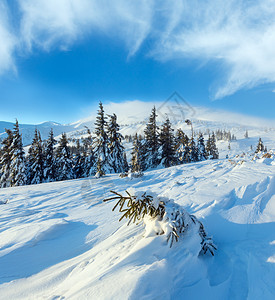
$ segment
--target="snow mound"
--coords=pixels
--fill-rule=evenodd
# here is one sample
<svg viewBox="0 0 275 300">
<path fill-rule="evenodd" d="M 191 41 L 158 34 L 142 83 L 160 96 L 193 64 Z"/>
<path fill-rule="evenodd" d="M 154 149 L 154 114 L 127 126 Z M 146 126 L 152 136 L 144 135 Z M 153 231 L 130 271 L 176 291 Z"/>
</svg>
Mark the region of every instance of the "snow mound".
<svg viewBox="0 0 275 300">
<path fill-rule="evenodd" d="M 275 219 L 275 176 L 269 176 L 263 180 L 254 184 L 246 185 L 234 190 L 233 194 L 230 196 L 234 198 L 234 203 L 231 208 L 222 214 L 227 218 L 227 219 L 235 223 L 243 224 L 256 223 L 263 223 L 270 222 Z"/>
<path fill-rule="evenodd" d="M 144 222 L 145 226 L 145 237 L 156 235 L 164 235 L 168 244 L 172 247 L 174 241 L 178 242 L 180 238 L 184 237 L 189 230 L 195 235 L 199 235 L 201 248 L 200 255 L 209 252 L 214 256 L 214 250 L 217 250 L 211 238 L 208 237 L 202 223 L 193 215 L 189 215 L 187 211 L 170 199 L 163 197 L 151 192 L 137 191 L 132 188 L 125 191 L 127 192 L 125 196 L 116 192 L 111 191 L 115 196 L 103 200 L 106 201 L 117 200 L 117 202 L 113 208 L 113 212 L 117 207 L 123 214 L 118 221 L 120 221 L 124 218 L 129 218 L 128 225 L 132 222 L 135 223 Z"/>
</svg>

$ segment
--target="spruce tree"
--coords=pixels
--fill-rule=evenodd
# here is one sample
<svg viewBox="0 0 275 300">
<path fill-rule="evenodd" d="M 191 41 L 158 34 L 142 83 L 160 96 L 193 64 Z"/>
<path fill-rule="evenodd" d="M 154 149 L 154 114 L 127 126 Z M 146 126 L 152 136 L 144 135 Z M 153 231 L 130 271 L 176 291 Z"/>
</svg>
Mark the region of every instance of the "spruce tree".
<svg viewBox="0 0 275 300">
<path fill-rule="evenodd" d="M 176 133 L 175 142 L 175 147 L 178 164 L 182 164 L 190 161 L 189 157 L 190 153 L 189 144 L 189 139 L 187 135 L 181 130 L 183 129 L 178 129 Z"/>
<path fill-rule="evenodd" d="M 263 152 L 265 148 L 261 138 L 260 137 L 258 143 L 255 153 Z"/>
<path fill-rule="evenodd" d="M 190 162 L 195 162 L 199 161 L 199 156 L 198 149 L 195 142 L 194 138 L 191 138 L 189 144 L 189 154 L 190 152 L 189 156 Z"/>
<path fill-rule="evenodd" d="M 100 158 L 100 156 L 97 161 L 97 167 L 95 177 L 98 178 L 99 178 L 105 175 L 105 173 L 102 166 L 102 162 Z"/>
<path fill-rule="evenodd" d="M 57 149 L 57 158 L 58 176 L 58 180 L 63 180 L 72 179 L 73 177 L 73 171 L 72 166 L 73 168 L 73 163 L 71 157 L 70 150 L 68 146 L 68 142 L 67 138 L 66 133 L 63 133 L 59 142 Z"/>
<path fill-rule="evenodd" d="M 76 144 L 76 152 L 73 159 L 73 168 L 74 178 L 82 178 L 84 175 L 84 165 L 85 161 L 83 156 L 82 153 L 79 139 L 77 139 Z"/>
<path fill-rule="evenodd" d="M 42 183 L 44 178 L 44 158 L 42 146 L 42 142 L 40 133 L 36 128 L 35 130 L 34 137 L 30 148 L 29 148 L 27 164 L 27 180 L 28 184 L 35 184 Z"/>
<path fill-rule="evenodd" d="M 45 147 L 44 151 L 45 153 L 44 172 L 44 177 L 46 182 L 52 182 L 57 180 L 57 166 L 56 159 L 54 151 L 54 147 L 57 142 L 54 138 L 53 128 L 52 130 L 51 128 L 48 138 L 45 143 Z"/>
<path fill-rule="evenodd" d="M 84 161 L 83 170 L 83 175 L 84 177 L 88 177 L 94 175 L 95 175 L 96 171 L 95 157 L 93 149 L 93 141 L 91 132 L 89 128 L 87 127 L 86 126 L 87 132 L 87 137 L 83 139 L 83 157 Z"/>
<path fill-rule="evenodd" d="M 99 105 L 98 116 L 97 114 L 95 125 L 95 138 L 93 144 L 94 153 L 96 154 L 96 163 L 97 167 L 100 164 L 104 173 L 109 173 L 113 170 L 112 169 L 109 164 L 108 159 L 109 154 L 108 145 L 109 144 L 108 137 L 105 130 L 106 128 L 106 119 L 102 103 L 100 101 Z"/>
<path fill-rule="evenodd" d="M 215 136 L 214 131 L 211 136 L 209 134 L 209 138 L 207 142 L 206 148 L 207 158 L 212 159 L 218 159 L 219 157 L 219 153 L 217 148 L 216 145 L 215 138 L 216 140 Z"/>
<path fill-rule="evenodd" d="M 191 162 L 190 153 L 190 149 L 189 145 L 190 145 L 188 136 L 186 134 L 186 140 L 185 144 L 183 144 L 184 146 L 183 151 L 184 149 L 183 154 L 183 162 L 185 163 L 189 163 Z"/>
<path fill-rule="evenodd" d="M 210 157 L 211 149 L 212 145 L 211 147 L 212 144 L 211 141 L 211 137 L 209 133 L 208 139 L 206 145 L 206 156 L 209 160 Z"/>
<path fill-rule="evenodd" d="M 125 172 L 129 171 L 129 167 L 126 153 L 125 151 L 123 154 L 124 159 L 123 157 L 124 165 L 123 169 L 125 170 Z"/>
<path fill-rule="evenodd" d="M 205 147 L 204 138 L 202 133 L 200 133 L 198 139 L 197 147 L 198 151 L 198 160 L 201 161 L 205 160 L 206 158 L 206 151 Z"/>
<path fill-rule="evenodd" d="M 11 169 L 10 178 L 11 186 L 20 186 L 26 184 L 26 173 L 25 156 L 24 149 L 23 151 L 22 137 L 20 133 L 19 128 L 18 120 L 16 120 L 16 122 L 14 126 L 13 135 L 13 141 L 11 147 L 11 158 L 10 171 Z"/>
<path fill-rule="evenodd" d="M 122 138 L 123 138 L 119 131 L 119 126 L 117 123 L 117 118 L 115 114 L 111 115 L 109 115 L 109 121 L 107 127 L 107 132 L 109 144 L 109 153 L 108 160 L 110 165 L 115 173 L 119 173 L 124 172 L 128 170 L 127 161 L 124 156 L 125 152 L 124 146 L 122 144 Z"/>
<path fill-rule="evenodd" d="M 2 144 L 3 146 L 1 150 L 0 169 L 0 187 L 8 187 L 11 185 L 10 178 L 10 171 L 11 173 L 10 167 L 11 163 L 12 151 L 11 147 L 13 142 L 13 135 L 12 130 L 8 129 L 4 129 L 7 135 L 7 137 L 3 139 Z"/>
<path fill-rule="evenodd" d="M 146 151 L 145 152 L 145 165 L 146 169 L 156 167 L 159 163 L 158 153 L 160 145 L 159 142 L 159 136 L 158 127 L 156 121 L 157 115 L 155 106 L 154 106 L 150 115 L 149 120 L 144 131 L 145 139 L 144 147 Z"/>
<path fill-rule="evenodd" d="M 175 145 L 175 139 L 169 118 L 167 117 L 166 121 L 165 122 L 162 126 L 160 134 L 160 138 L 161 152 L 160 150 L 161 156 L 161 163 L 164 167 L 168 167 L 172 166 L 176 164 Z"/>
<path fill-rule="evenodd" d="M 142 158 L 143 160 L 141 153 L 142 149 L 142 145 L 140 140 L 139 139 L 137 134 L 135 134 L 135 136 L 133 138 L 133 148 L 131 154 L 132 154 L 131 163 L 131 171 L 134 172 L 140 172 L 143 170 L 142 167 L 143 163 Z"/>
</svg>

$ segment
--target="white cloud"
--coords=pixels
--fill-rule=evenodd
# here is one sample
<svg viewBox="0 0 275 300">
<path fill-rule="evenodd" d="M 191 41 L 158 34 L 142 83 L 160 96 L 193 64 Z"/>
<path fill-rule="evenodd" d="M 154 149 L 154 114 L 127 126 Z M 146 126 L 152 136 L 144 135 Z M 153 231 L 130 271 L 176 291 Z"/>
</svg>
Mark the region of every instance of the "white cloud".
<svg viewBox="0 0 275 300">
<path fill-rule="evenodd" d="M 7 7 L 5 2 L 0 2 L 0 74 L 4 73 L 5 71 L 13 69 L 11 70 L 15 71 L 16 70 L 13 57 L 17 42 L 15 36 L 11 33 L 11 29 L 9 28 L 8 13 Z"/>
<path fill-rule="evenodd" d="M 22 49 L 31 52 L 34 46 L 49 51 L 54 47 L 58 47 L 62 50 L 67 49 L 72 44 L 89 35 L 97 34 L 103 34 L 123 42 L 128 49 L 130 56 L 135 54 L 147 38 L 150 42 L 149 54 L 157 59 L 164 60 L 179 58 L 186 60 L 193 58 L 202 62 L 215 61 L 221 65 L 216 77 L 220 79 L 216 83 L 213 97 L 217 99 L 232 94 L 241 89 L 253 87 L 263 83 L 275 82 L 275 2 L 271 0 L 238 0 L 192 0 L 173 0 L 169 1 L 145 0 L 55 0 L 18 0 L 19 8 L 22 14 L 20 22 L 20 32 L 16 39 L 9 29 L 7 18 L 1 18 L 0 25 L 0 55 L 0 72 L 13 67 L 13 58 L 16 45 Z M 0 9 L 4 15 L 4 5 Z"/>
<path fill-rule="evenodd" d="M 184 58 L 195 58 L 205 61 L 214 60 L 220 63 L 222 67 L 226 71 L 223 83 L 219 82 L 219 86 L 215 92 L 214 98 L 220 98 L 233 93 L 242 88 L 250 88 L 259 84 L 275 81 L 275 2 L 270 0 L 254 1 L 223 1 L 219 0 L 205 1 L 194 0 L 191 2 L 185 1 L 174 8 L 178 20 L 162 43 L 155 49 L 154 53 L 164 59 L 170 59 L 176 56 L 181 56 Z"/>
<path fill-rule="evenodd" d="M 232 127 L 237 126 L 265 128 L 275 128 L 275 121 L 246 115 L 217 109 L 194 106 L 192 110 L 185 106 L 185 104 L 180 102 L 174 102 L 172 98 L 168 103 L 163 103 L 163 101 L 156 101 L 146 102 L 138 100 L 125 101 L 118 103 L 113 102 L 103 103 L 105 112 L 108 114 L 116 113 L 118 118 L 119 124 L 136 125 L 131 128 L 137 130 L 137 124 L 142 122 L 145 123 L 148 119 L 151 109 L 155 106 L 156 108 L 159 122 L 164 122 L 167 115 L 173 124 L 184 124 L 184 119 L 191 119 L 193 122 L 198 120 L 213 123 L 218 123 L 218 127 L 222 124 L 226 129 L 227 125 Z M 93 114 L 72 124 L 76 128 L 80 128 L 86 126 L 93 128 L 96 116 L 94 113 Z M 171 110 L 177 108 L 177 112 Z M 93 107 L 92 112 L 97 110 Z M 86 108 L 86 112 L 91 110 Z M 184 114 L 179 113 L 182 110 Z M 132 114 L 128 112 L 133 112 Z"/>
<path fill-rule="evenodd" d="M 141 44 L 149 32 L 151 16 L 151 7 L 148 1 L 125 1 L 121 0 L 113 1 L 103 0 L 99 1 L 87 0 L 20 0 L 19 2 L 23 15 L 21 23 L 22 38 L 30 50 L 34 44 L 47 50 L 56 45 L 63 47 L 70 44 L 88 34 L 97 33 L 101 33 L 121 39 L 126 42 L 130 54 L 134 54 L 139 48 Z"/>
</svg>

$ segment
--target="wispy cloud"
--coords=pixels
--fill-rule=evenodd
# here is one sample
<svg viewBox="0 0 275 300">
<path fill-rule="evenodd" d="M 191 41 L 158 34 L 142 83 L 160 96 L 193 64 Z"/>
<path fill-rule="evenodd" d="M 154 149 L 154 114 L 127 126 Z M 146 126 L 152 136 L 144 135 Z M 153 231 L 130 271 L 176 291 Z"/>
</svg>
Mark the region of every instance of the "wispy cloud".
<svg viewBox="0 0 275 300">
<path fill-rule="evenodd" d="M 14 53 L 16 49 L 17 44 L 17 40 L 12 31 L 9 24 L 9 18 L 8 9 L 7 5 L 5 1 L 1 1 L 3 2 L 0 2 L 0 74 L 4 73 L 6 71 L 11 70 L 15 71 L 16 70 L 14 60 Z"/>
<path fill-rule="evenodd" d="M 140 48 L 146 39 L 150 40 L 151 49 L 147 53 L 156 59 L 167 60 L 178 58 L 185 60 L 196 59 L 202 62 L 214 61 L 219 63 L 221 67 L 217 78 L 223 77 L 216 82 L 213 97 L 217 99 L 232 94 L 241 89 L 253 87 L 263 83 L 275 83 L 275 4 L 273 0 L 227 0 L 195 0 L 191 1 L 183 0 L 160 1 L 152 0 L 135 0 L 131 1 L 123 0 L 17 0 L 21 17 L 19 32 L 15 38 L 8 21 L 7 6 L 1 3 L 0 10 L 0 72 L 14 67 L 15 49 L 19 47 L 30 53 L 37 47 L 49 51 L 56 46 L 64 50 L 74 43 L 90 35 L 101 34 L 120 40 L 128 48 L 129 56 L 134 55 Z"/>
<path fill-rule="evenodd" d="M 121 0 L 115 1 L 102 0 L 98 1 L 82 0 L 19 0 L 19 4 L 23 15 L 21 22 L 21 31 L 23 39 L 29 50 L 35 45 L 49 51 L 54 46 L 64 47 L 90 34 L 99 33 L 114 37 L 124 41 L 129 50 L 130 54 L 134 54 L 139 48 L 141 44 L 148 34 L 150 29 L 151 17 L 152 10 L 150 2 L 144 0 L 138 1 L 125 1 Z"/>
<path fill-rule="evenodd" d="M 274 50 L 275 42 L 275 5 L 274 1 L 267 0 L 259 1 L 227 1 L 213 0 L 211 1 L 193 1 L 189 6 L 187 2 L 176 11 L 181 10 L 179 20 L 169 35 L 157 49 L 164 58 L 171 58 L 175 55 L 182 55 L 183 58 L 191 57 L 203 60 L 215 60 L 221 63 L 225 71 L 224 80 L 215 91 L 214 98 L 220 98 L 233 93 L 242 88 L 250 88 L 262 83 L 275 82 L 275 54 Z"/>
</svg>

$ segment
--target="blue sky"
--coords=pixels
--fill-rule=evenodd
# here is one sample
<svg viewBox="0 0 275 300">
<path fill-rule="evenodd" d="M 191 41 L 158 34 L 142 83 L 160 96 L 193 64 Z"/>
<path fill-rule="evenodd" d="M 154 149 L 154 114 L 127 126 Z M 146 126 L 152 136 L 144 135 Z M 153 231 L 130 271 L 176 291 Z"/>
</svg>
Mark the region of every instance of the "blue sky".
<svg viewBox="0 0 275 300">
<path fill-rule="evenodd" d="M 2 0 L 0 7 L 0 104 L 0 120 L 13 121 L 16 116 L 21 123 L 37 123 L 49 120 L 65 123 L 73 121 L 91 114 L 100 100 L 106 103 L 110 101 L 118 102 L 126 100 L 163 101 L 175 91 L 179 92 L 190 104 L 223 109 L 266 118 L 274 118 L 275 104 L 275 53 L 275 5 L 268 0 L 261 1 L 230 1 L 226 4 L 219 0 L 205 1 L 194 1 L 191 5 L 186 1 L 171 1 L 169 6 L 163 1 L 135 1 L 129 2 L 121 0 L 114 1 L 62 0 L 58 1 L 44 0 L 7 1 Z"/>
</svg>

